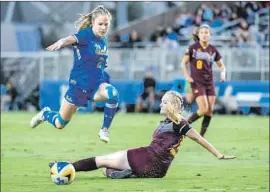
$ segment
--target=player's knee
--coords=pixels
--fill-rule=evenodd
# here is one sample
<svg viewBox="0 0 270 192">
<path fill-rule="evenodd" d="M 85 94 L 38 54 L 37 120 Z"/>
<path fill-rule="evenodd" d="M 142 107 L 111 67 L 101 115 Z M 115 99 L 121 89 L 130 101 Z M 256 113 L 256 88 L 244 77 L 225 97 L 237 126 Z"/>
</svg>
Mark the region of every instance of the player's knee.
<svg viewBox="0 0 270 192">
<path fill-rule="evenodd" d="M 61 124 L 62 123 L 56 122 L 55 125 L 56 128 L 58 129 L 62 129 L 66 126 Z"/>
<path fill-rule="evenodd" d="M 205 107 L 203 107 L 199 109 L 199 112 L 201 115 L 205 115 L 207 113 L 208 109 Z"/>
<path fill-rule="evenodd" d="M 203 115 L 212 116 L 213 113 L 211 109 L 209 112 L 209 110 Z"/>
<path fill-rule="evenodd" d="M 118 102 L 119 96 L 119 95 L 117 90 L 114 86 L 110 85 L 106 87 L 107 94 L 108 96 L 108 100 L 115 101 L 113 102 Z"/>
<path fill-rule="evenodd" d="M 61 116 L 59 113 L 55 123 L 55 127 L 58 129 L 62 129 L 70 122 L 65 120 L 61 117 Z"/>
</svg>

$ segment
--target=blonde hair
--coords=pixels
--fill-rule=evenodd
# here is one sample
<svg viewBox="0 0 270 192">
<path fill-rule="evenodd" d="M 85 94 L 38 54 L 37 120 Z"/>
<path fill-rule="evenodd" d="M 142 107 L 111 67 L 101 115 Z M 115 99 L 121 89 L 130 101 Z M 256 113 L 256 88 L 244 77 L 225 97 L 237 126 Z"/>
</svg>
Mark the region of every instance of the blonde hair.
<svg viewBox="0 0 270 192">
<path fill-rule="evenodd" d="M 84 15 L 83 14 L 79 14 L 81 15 L 75 22 L 75 28 L 79 31 L 88 27 L 92 27 L 93 21 L 98 17 L 96 16 L 103 15 L 107 15 L 109 17 L 110 21 L 112 17 L 110 12 L 102 5 L 98 5 L 93 11 L 89 13 Z"/>
<path fill-rule="evenodd" d="M 165 95 L 168 95 L 168 101 L 171 105 L 176 113 L 181 114 L 183 112 L 184 108 L 184 102 L 183 98 L 178 92 L 171 90 L 167 92 L 166 91 Z"/>
<path fill-rule="evenodd" d="M 169 106 L 168 107 L 168 115 L 167 117 L 172 121 L 177 124 L 179 124 L 182 117 L 182 113 L 184 109 L 184 104 L 182 96 L 177 92 L 175 91 L 170 91 L 166 92 L 165 95 L 163 95 L 167 97 Z"/>
<path fill-rule="evenodd" d="M 197 26 L 193 31 L 192 37 L 195 42 L 198 42 L 199 40 L 199 35 L 198 37 L 199 32 L 199 28 Z"/>
</svg>

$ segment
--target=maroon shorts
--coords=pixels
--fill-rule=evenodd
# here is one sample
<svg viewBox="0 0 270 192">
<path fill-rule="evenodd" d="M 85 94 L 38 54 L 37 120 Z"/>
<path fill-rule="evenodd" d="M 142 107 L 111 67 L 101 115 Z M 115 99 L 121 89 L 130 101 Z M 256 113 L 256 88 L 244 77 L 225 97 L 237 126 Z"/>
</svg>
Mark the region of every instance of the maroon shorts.
<svg viewBox="0 0 270 192">
<path fill-rule="evenodd" d="M 155 165 L 157 165 L 157 163 L 155 161 L 155 156 L 154 154 L 149 147 L 141 147 L 139 148 L 131 149 L 127 151 L 127 155 L 130 167 L 137 177 L 146 178 L 160 178 L 165 176 L 166 172 L 163 172 L 158 169 Z"/>
<path fill-rule="evenodd" d="M 214 96 L 216 95 L 215 90 L 215 88 L 213 84 L 208 85 L 204 85 L 193 82 L 194 83 L 191 83 L 192 92 L 195 98 L 199 96 L 205 96 L 203 95 L 210 96 Z"/>
</svg>

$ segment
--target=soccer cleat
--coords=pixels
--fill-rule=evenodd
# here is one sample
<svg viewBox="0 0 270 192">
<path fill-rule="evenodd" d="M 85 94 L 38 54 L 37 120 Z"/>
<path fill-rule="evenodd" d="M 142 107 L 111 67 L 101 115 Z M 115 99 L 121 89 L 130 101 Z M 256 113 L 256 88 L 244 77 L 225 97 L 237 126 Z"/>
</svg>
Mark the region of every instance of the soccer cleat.
<svg viewBox="0 0 270 192">
<path fill-rule="evenodd" d="M 125 170 L 119 171 L 115 171 L 110 174 L 109 177 L 112 179 L 120 179 L 129 178 L 133 173 L 131 170 L 127 169 Z"/>
<path fill-rule="evenodd" d="M 100 140 L 106 143 L 110 142 L 109 141 L 109 130 L 106 128 L 104 128 L 100 130 L 99 135 Z"/>
<path fill-rule="evenodd" d="M 33 117 L 30 123 L 31 128 L 35 128 L 36 127 L 43 122 L 44 122 L 44 117 L 43 115 L 45 111 L 50 111 L 52 110 L 48 107 L 46 107 L 42 109 L 38 114 Z"/>
</svg>

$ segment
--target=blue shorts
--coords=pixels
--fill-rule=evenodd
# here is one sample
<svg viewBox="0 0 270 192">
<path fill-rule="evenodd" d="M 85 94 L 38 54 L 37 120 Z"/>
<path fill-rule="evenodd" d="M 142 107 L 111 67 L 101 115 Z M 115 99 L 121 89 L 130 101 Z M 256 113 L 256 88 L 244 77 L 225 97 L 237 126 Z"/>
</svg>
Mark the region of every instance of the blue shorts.
<svg viewBox="0 0 270 192">
<path fill-rule="evenodd" d="M 64 97 L 66 101 L 67 101 L 72 104 L 79 107 L 87 107 L 88 103 L 89 100 L 93 100 L 94 96 L 98 89 L 100 85 L 100 84 L 105 83 L 110 83 L 109 76 L 105 76 L 105 78 L 99 81 L 98 82 L 94 88 L 89 90 L 83 90 L 73 85 L 69 85 L 69 89 L 67 91 Z"/>
</svg>

